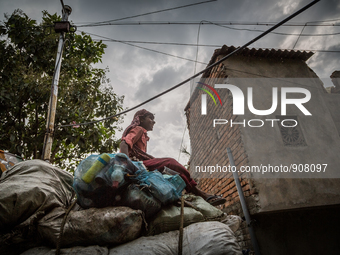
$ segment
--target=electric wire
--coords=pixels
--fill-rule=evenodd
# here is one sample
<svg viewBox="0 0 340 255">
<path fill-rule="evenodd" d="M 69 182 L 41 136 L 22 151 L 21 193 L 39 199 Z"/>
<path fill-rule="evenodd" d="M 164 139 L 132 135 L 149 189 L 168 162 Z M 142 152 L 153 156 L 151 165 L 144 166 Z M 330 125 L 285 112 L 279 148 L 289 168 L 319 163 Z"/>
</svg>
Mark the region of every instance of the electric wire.
<svg viewBox="0 0 340 255">
<path fill-rule="evenodd" d="M 306 26 L 304 26 L 301 31 L 299 36 L 296 41 L 293 47 L 294 50 L 296 46 L 304 30 Z M 307 23 L 306 22 L 306 24 L 307 24 Z"/>
<path fill-rule="evenodd" d="M 186 43 L 168 42 L 164 42 L 146 41 L 139 41 L 127 40 L 109 39 L 103 39 L 105 40 L 97 39 L 93 39 L 94 41 L 113 42 L 117 42 L 117 41 L 121 42 L 130 43 L 147 44 L 151 44 L 166 45 L 188 46 L 192 46 L 197 47 L 197 46 L 197 44 L 191 43 Z M 198 46 L 203 47 L 220 47 L 220 44 L 214 44 L 216 45 L 210 44 L 200 44 Z"/>
<path fill-rule="evenodd" d="M 202 22 L 197 22 L 184 21 L 180 22 L 172 21 L 159 21 L 155 22 L 149 21 L 135 21 L 137 22 L 118 23 L 114 23 L 95 25 L 76 25 L 80 23 L 74 23 L 74 26 L 88 28 L 86 27 L 109 26 L 123 26 L 146 25 L 198 25 Z M 270 23 L 252 22 L 254 23 L 230 22 L 210 22 L 204 23 L 203 21 L 201 25 L 209 25 L 228 26 L 226 25 L 233 26 L 274 26 Z M 336 24 L 307 24 L 309 25 L 301 24 L 288 24 L 282 26 L 291 27 L 305 27 L 303 26 L 312 27 L 336 27 L 340 26 L 340 22 Z M 234 28 L 229 28 L 236 30 L 244 30 L 252 32 L 257 31 L 255 32 L 260 32 L 263 30 Z M 297 36 L 300 34 L 281 33 L 277 34 L 284 35 L 293 35 Z M 38 27 L 55 27 L 52 23 L 51 25 L 37 26 Z M 24 28 L 36 28 L 31 26 L 27 26 Z M 328 35 L 337 35 L 335 34 L 325 34 Z M 306 34 L 306 36 L 311 36 L 310 34 Z M 320 36 L 324 36 L 322 33 Z M 307 22 L 310 23 L 312 22 Z"/>
<path fill-rule="evenodd" d="M 147 25 L 198 25 L 202 22 L 196 21 L 130 21 L 132 22 L 105 23 L 98 25 L 78 25 L 78 27 L 85 27 L 106 26 L 133 26 L 138 25 L 136 26 Z M 201 24 L 204 25 L 212 25 L 216 24 L 220 25 L 241 26 L 271 26 L 275 25 L 275 23 L 265 22 L 240 22 L 220 21 L 216 21 L 212 23 L 208 22 L 204 23 Z M 306 26 L 317 27 L 335 27 L 340 26 L 340 23 L 333 23 L 331 24 L 309 24 Z M 305 22 L 300 24 L 287 24 L 281 25 L 284 27 L 301 27 L 305 26 Z M 316 21 L 311 21 L 307 23 L 315 23 Z M 330 22 L 328 21 L 318 21 L 316 22 Z M 75 24 L 79 24 L 79 21 L 78 23 Z"/>
<path fill-rule="evenodd" d="M 239 70 L 225 67 L 227 69 L 232 71 L 239 72 L 244 74 L 248 74 L 256 76 L 263 78 L 273 78 L 271 77 L 265 75 L 257 74 L 249 72 Z M 202 20 L 199 25 L 199 27 L 197 37 L 197 45 L 196 60 L 197 62 L 198 49 L 199 41 L 200 27 L 202 23 Z M 315 88 L 314 87 L 302 84 L 297 83 L 295 82 L 288 81 L 288 83 L 290 83 L 297 84 L 303 87 Z M 181 143 L 179 155 L 178 160 L 179 160 L 181 152 L 182 145 L 184 136 L 184 133 L 183 136 Z M 299 37 L 295 43 L 293 49 L 293 51 L 295 47 L 300 37 Z M 196 71 L 196 62 L 195 64 L 195 68 L 194 75 Z M 278 78 L 274 78 L 276 80 L 282 81 Z M 300 34 L 302 33 L 305 26 L 304 26 Z M 307 25 L 307 24 L 308 23 L 304 24 Z M 263 49 L 265 48 L 260 48 Z M 184 131 L 185 133 L 185 130 Z"/>
<path fill-rule="evenodd" d="M 129 43 L 124 41 L 116 40 L 106 37 L 102 36 L 87 32 L 81 31 L 79 31 L 93 36 L 95 36 L 107 39 L 111 41 L 120 43 L 128 45 L 134 47 L 142 49 L 153 52 L 169 56 L 177 58 L 188 61 L 193 62 L 195 62 L 195 60 L 190 59 L 178 56 L 168 53 L 163 52 L 156 50 L 144 47 L 143 47 Z M 203 62 L 198 62 L 198 63 L 203 64 L 208 64 Z"/>
<path fill-rule="evenodd" d="M 195 61 L 194 74 L 196 73 L 196 67 L 198 55 L 199 47 L 199 40 L 200 30 L 201 24 L 200 22 L 198 29 L 196 44 L 196 57 Z"/>
<path fill-rule="evenodd" d="M 339 35 L 340 33 L 340 32 L 335 33 L 319 34 L 296 34 L 290 33 L 274 32 L 270 32 L 271 34 L 280 35 L 284 35 L 299 36 L 306 36 L 310 37 L 317 36 L 328 36 Z M 228 26 L 216 24 L 216 23 L 205 20 L 205 22 L 210 23 L 217 26 L 232 30 L 247 31 L 254 32 L 258 32 L 262 33 L 266 31 L 262 30 L 253 29 L 241 28 L 236 28 Z"/>
<path fill-rule="evenodd" d="M 311 22 L 306 22 L 301 31 L 300 34 L 297 39 L 293 47 L 294 50 L 296 46 L 304 30 L 308 24 L 309 23 L 317 23 L 321 21 L 313 21 Z"/>
<path fill-rule="evenodd" d="M 299 34 L 293 33 L 275 32 L 271 32 L 271 34 L 278 35 L 288 36 L 286 35 L 295 36 L 304 36 L 308 37 L 321 36 L 328 36 L 339 35 L 340 33 L 340 32 L 331 33 L 315 34 L 305 34 L 297 33 Z M 212 25 L 218 26 L 221 27 L 232 30 L 242 31 L 255 32 L 262 33 L 266 31 L 264 30 L 253 29 L 243 28 L 237 28 L 219 24 L 210 21 L 204 20 L 204 22 L 209 23 Z M 83 26 L 79 26 L 79 25 L 76 27 L 85 27 Z M 198 23 L 201 24 L 205 24 L 203 23 Z"/>
<path fill-rule="evenodd" d="M 196 72 L 196 70 L 197 62 L 199 46 L 199 37 L 200 33 L 201 21 L 198 28 L 196 44 L 196 53 L 194 69 L 194 76 Z M 178 161 L 179 161 L 182 150 L 182 147 L 185 133 L 186 129 L 186 125 L 184 125 L 184 129 L 181 141 L 179 150 Z"/>
<path fill-rule="evenodd" d="M 196 5 L 198 5 L 213 2 L 218 1 L 216 0 L 207 0 L 209 1 L 204 1 L 196 3 L 189 4 L 175 7 L 165 9 L 151 12 L 146 13 L 142 14 L 135 15 L 122 18 L 110 20 L 106 21 L 98 22 L 91 23 L 87 25 L 82 25 L 84 26 L 82 27 L 91 25 L 92 26 L 96 26 L 96 25 L 108 22 L 113 22 L 122 20 L 129 19 L 137 17 L 144 16 L 157 13 L 173 10 L 178 9 L 189 7 Z"/>
<path fill-rule="evenodd" d="M 311 21 L 307 23 L 320 23 L 327 22 L 340 21 L 340 19 L 338 18 L 336 19 L 327 20 L 319 21 Z"/>
<path fill-rule="evenodd" d="M 93 39 L 94 41 L 113 42 L 132 43 L 143 44 L 147 44 L 166 45 L 185 46 L 190 46 L 197 47 L 197 45 L 198 44 L 190 43 L 185 43 L 169 42 L 165 42 L 145 41 L 138 41 L 128 40 L 108 39 L 103 39 L 105 40 L 99 39 Z M 296 49 L 292 48 L 292 49 L 287 48 L 286 50 L 291 51 L 289 50 L 309 51 L 317 52 L 334 53 L 340 53 L 340 50 L 331 50 L 311 49 Z M 221 47 L 221 45 L 219 44 L 199 44 L 198 46 L 201 47 Z M 261 49 L 268 49 L 281 50 L 278 48 L 273 48 L 261 47 Z"/>
<path fill-rule="evenodd" d="M 126 110 L 111 116 L 101 119 L 94 121 L 83 123 L 69 124 L 65 125 L 61 125 L 55 126 L 60 128 L 63 127 L 68 127 L 78 125 L 85 125 L 97 123 L 109 119 L 119 116 L 131 111 L 144 105 L 162 96 L 183 85 L 214 67 L 220 64 L 230 57 L 263 37 L 268 34 L 272 31 L 288 21 L 315 4 L 321 0 L 315 0 L 305 6 L 286 18 L 258 36 L 253 39 L 242 46 L 236 49 L 219 60 L 192 76 L 179 83 L 168 89 L 130 108 Z"/>
</svg>

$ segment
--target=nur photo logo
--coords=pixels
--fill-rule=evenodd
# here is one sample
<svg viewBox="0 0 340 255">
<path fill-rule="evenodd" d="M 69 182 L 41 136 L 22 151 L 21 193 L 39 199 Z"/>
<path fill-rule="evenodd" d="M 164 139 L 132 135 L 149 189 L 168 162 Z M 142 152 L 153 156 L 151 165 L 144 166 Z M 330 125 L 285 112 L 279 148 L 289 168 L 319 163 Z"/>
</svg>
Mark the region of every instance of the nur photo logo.
<svg viewBox="0 0 340 255">
<path fill-rule="evenodd" d="M 202 94 L 201 97 L 201 113 L 202 115 L 206 115 L 207 113 L 207 96 L 206 94 Z M 223 106 L 222 101 L 219 95 L 215 89 L 211 86 L 207 84 L 201 82 L 197 82 L 197 83 L 207 87 L 208 88 L 216 95 L 219 101 L 221 106 Z M 196 88 L 200 89 L 205 92 L 211 97 L 214 102 L 215 105 L 217 105 L 217 103 L 213 95 L 206 89 L 199 87 Z"/>
<path fill-rule="evenodd" d="M 201 93 L 201 115 L 208 115 L 207 102 L 207 94 L 211 97 L 216 107 L 217 106 L 217 102 L 214 96 L 215 94 L 222 108 L 223 104 L 221 98 L 216 89 L 228 89 L 232 96 L 232 103 L 233 107 L 232 111 L 233 115 L 238 115 L 240 116 L 245 115 L 245 106 L 247 106 L 247 108 L 251 114 L 259 116 L 269 116 L 276 112 L 279 105 L 280 105 L 281 116 L 287 116 L 287 106 L 291 105 L 295 107 L 306 116 L 312 116 L 311 112 L 306 108 L 305 104 L 309 102 L 311 98 L 311 94 L 308 89 L 299 87 L 271 87 L 267 89 L 272 91 L 270 96 L 267 95 L 257 100 L 267 101 L 271 102 L 271 106 L 266 109 L 257 109 L 254 105 L 254 92 L 253 87 L 244 88 L 246 91 L 246 98 L 244 93 L 238 86 L 230 84 L 215 84 L 214 87 L 202 82 L 196 82 L 203 87 L 196 87 L 206 93 Z M 295 127 L 299 123 L 294 119 L 277 119 L 270 118 L 265 120 L 259 119 L 251 119 L 247 121 L 249 127 L 262 127 L 266 121 L 271 122 L 273 127 L 275 121 L 280 121 L 282 126 L 287 127 Z M 230 121 L 220 118 L 213 120 L 213 128 L 217 125 L 223 125 L 229 123 L 233 126 L 232 118 Z M 234 124 L 241 124 L 246 127 L 246 119 L 242 122 L 234 122 Z M 293 125 L 287 125 L 284 123 L 293 123 Z M 257 122 L 260 125 L 253 125 Z M 245 105 L 246 101 L 248 105 Z"/>
</svg>

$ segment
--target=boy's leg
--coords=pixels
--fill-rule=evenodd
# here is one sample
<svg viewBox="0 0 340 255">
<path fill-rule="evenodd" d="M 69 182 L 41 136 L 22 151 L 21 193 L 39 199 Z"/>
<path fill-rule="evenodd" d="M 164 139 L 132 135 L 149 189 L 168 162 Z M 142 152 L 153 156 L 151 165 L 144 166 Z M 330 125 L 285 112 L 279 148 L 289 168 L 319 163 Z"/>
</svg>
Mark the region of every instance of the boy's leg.
<svg viewBox="0 0 340 255">
<path fill-rule="evenodd" d="M 147 168 L 149 171 L 158 170 L 161 172 L 164 170 L 164 167 L 167 167 L 173 170 L 179 174 L 186 184 L 186 190 L 191 193 L 192 189 L 198 184 L 191 178 L 190 174 L 187 169 L 174 159 L 172 158 L 156 158 L 152 159 L 143 161 L 143 163 Z"/>
<path fill-rule="evenodd" d="M 165 166 L 175 171 L 179 174 L 186 184 L 186 191 L 191 192 L 196 195 L 201 197 L 214 206 L 224 204 L 226 201 L 226 199 L 220 196 L 209 194 L 197 188 L 197 183 L 191 178 L 190 174 L 187 170 L 187 169 L 174 159 L 172 158 L 156 158 L 152 159 L 143 161 L 143 163 L 147 168 L 149 171 L 158 170 L 161 172 L 163 171 Z"/>
</svg>

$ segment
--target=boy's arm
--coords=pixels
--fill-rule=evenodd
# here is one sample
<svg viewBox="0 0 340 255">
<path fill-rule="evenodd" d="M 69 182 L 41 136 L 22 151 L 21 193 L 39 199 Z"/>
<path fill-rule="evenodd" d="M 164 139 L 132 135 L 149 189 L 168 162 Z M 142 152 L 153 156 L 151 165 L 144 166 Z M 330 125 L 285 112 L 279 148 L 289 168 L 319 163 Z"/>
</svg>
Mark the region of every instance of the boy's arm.
<svg viewBox="0 0 340 255">
<path fill-rule="evenodd" d="M 120 144 L 120 152 L 126 154 L 128 156 L 129 156 L 128 149 L 128 144 L 124 141 L 123 140 Z"/>
</svg>

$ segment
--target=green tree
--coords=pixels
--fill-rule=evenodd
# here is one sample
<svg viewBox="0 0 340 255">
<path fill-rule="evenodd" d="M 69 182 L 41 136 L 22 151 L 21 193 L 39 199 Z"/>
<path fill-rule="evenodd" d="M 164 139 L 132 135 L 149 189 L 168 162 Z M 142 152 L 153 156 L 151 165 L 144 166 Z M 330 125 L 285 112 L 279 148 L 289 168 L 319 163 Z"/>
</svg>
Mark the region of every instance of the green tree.
<svg viewBox="0 0 340 255">
<path fill-rule="evenodd" d="M 41 158 L 44 138 L 46 130 L 46 120 L 52 80 L 55 66 L 59 34 L 55 33 L 52 22 L 62 20 L 57 14 L 51 15 L 44 10 L 41 25 L 20 10 L 16 10 L 11 16 L 5 14 L 5 20 L 0 23 L 0 138 L 0 148 L 22 156 L 27 159 Z M 106 45 L 101 42 L 94 42 L 90 36 L 83 34 L 67 33 L 60 75 L 55 126 L 69 124 L 73 122 L 80 123 L 111 116 L 122 110 L 123 97 L 117 96 L 111 88 L 100 84 L 105 77 L 105 70 L 92 66 L 101 60 Z M 55 128 L 54 139 L 51 156 L 51 162 L 62 168 L 71 168 L 68 163 L 81 160 L 89 153 L 115 152 L 118 147 L 118 140 L 114 138 L 120 119 L 112 118 L 105 121 L 76 128 L 69 127 Z"/>
</svg>

